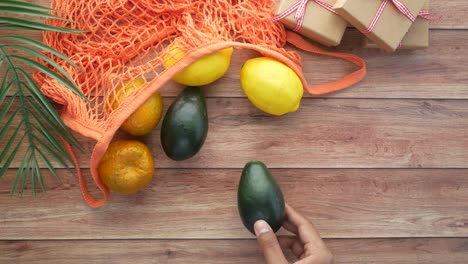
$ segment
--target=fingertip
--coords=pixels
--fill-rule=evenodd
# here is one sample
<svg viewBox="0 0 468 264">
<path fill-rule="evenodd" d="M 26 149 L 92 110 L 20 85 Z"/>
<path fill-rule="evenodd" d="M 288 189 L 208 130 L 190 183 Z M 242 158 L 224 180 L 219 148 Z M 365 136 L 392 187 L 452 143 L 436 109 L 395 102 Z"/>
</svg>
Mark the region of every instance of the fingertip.
<svg viewBox="0 0 468 264">
<path fill-rule="evenodd" d="M 254 225 L 254 229 L 256 236 L 258 236 L 262 234 L 267 233 L 271 231 L 271 228 L 266 221 L 262 220 L 257 220 Z"/>
<path fill-rule="evenodd" d="M 294 210 L 289 204 L 285 203 L 285 214 L 286 216 L 292 213 L 293 211 L 294 213 Z"/>
<path fill-rule="evenodd" d="M 255 234 L 256 234 L 259 245 L 265 257 L 266 263 L 288 263 L 282 251 L 278 240 L 275 233 L 273 232 L 271 228 L 266 221 L 262 220 L 257 220 L 254 225 Z"/>
<path fill-rule="evenodd" d="M 295 225 L 303 224 L 307 222 L 309 222 L 305 217 L 293 208 L 292 207 L 288 205 L 286 208 L 285 213 L 285 218 Z"/>
</svg>

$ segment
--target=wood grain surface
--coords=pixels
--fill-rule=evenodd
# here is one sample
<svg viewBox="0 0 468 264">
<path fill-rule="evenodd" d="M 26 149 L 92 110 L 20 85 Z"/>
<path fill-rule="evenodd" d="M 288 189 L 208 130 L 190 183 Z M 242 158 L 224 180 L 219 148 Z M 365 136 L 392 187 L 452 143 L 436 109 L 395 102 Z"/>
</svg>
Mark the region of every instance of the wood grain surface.
<svg viewBox="0 0 468 264">
<path fill-rule="evenodd" d="M 253 263 L 262 263 L 261 254 L 254 240 L 115 240 L 55 241 L 8 241 L 0 242 L 0 263 L 43 263 L 58 264 L 91 263 L 95 264 L 106 263 L 118 264 L 137 263 L 141 264 L 150 263 L 164 264 L 209 263 L 219 264 L 224 263 L 236 264 Z M 418 239 L 330 239 L 324 240 L 335 255 L 335 263 L 352 264 L 408 264 L 412 263 L 425 264 L 464 264 L 468 258 L 468 238 L 450 238 L 428 239 L 420 238 Z M 296 259 L 289 254 L 288 259 L 292 261 Z"/>
<path fill-rule="evenodd" d="M 15 171 L 11 169 L 0 189 L 0 201 L 4 211 L 0 216 L 0 239 L 123 239 L 127 238 L 176 239 L 227 239 L 250 238 L 251 234 L 243 227 L 237 211 L 236 196 L 241 169 L 156 169 L 154 181 L 143 191 L 132 196 L 113 194 L 108 205 L 98 210 L 90 209 L 82 200 L 77 181 L 71 174 L 60 171 L 64 181 L 62 186 L 47 173 L 48 194 L 34 199 L 29 188 L 23 198 L 17 197 L 10 199 L 8 194 Z M 464 209 L 468 203 L 468 179 L 463 169 L 277 169 L 272 169 L 272 173 L 283 190 L 286 202 L 300 211 L 317 226 L 324 238 L 414 237 L 468 237 L 468 211 Z M 89 171 L 85 169 L 84 173 L 88 180 L 88 185 L 97 198 L 100 194 L 92 186 Z"/>
<path fill-rule="evenodd" d="M 10 191 L 20 160 L 14 161 L 0 182 L 0 263 L 263 263 L 263 258 L 254 238 L 242 225 L 236 208 L 236 190 L 242 167 L 251 159 L 260 159 L 268 165 L 283 190 L 287 202 L 301 212 L 316 225 L 335 257 L 336 263 L 468 263 L 468 57 L 466 50 L 468 27 L 466 0 L 430 0 L 430 12 L 443 18 L 431 22 L 430 47 L 424 50 L 387 52 L 361 48 L 361 34 L 352 28 L 348 29 L 340 46 L 326 49 L 356 54 L 364 58 L 368 66 L 368 75 L 362 82 L 341 92 L 317 97 L 306 95 L 298 112 L 281 117 L 272 117 L 257 110 L 245 97 L 239 82 L 239 71 L 244 61 L 259 54 L 248 50 L 236 50 L 228 73 L 220 80 L 204 88 L 209 108 L 209 132 L 207 141 L 198 155 L 188 161 L 174 162 L 165 157 L 159 143 L 159 128 L 140 139 L 149 145 L 155 157 L 155 177 L 150 185 L 138 194 L 127 196 L 113 193 L 108 204 L 98 210 L 89 208 L 83 200 L 75 174 L 64 169 L 57 169 L 64 182 L 60 183 L 44 169 L 48 193 L 33 197 L 30 185 L 22 196 L 16 194 L 10 197 Z M 354 67 L 345 62 L 302 52 L 291 46 L 286 46 L 301 53 L 306 78 L 311 85 L 327 82 L 352 71 Z M 90 192 L 97 197 L 101 196 L 92 181 L 89 170 L 89 158 L 95 141 L 77 135 L 85 151 L 77 153 Z M 161 91 L 166 109 L 183 87 L 169 81 Z M 41 40 L 40 32 L 0 30 L 0 34 L 19 34 Z M 49 5 L 51 0 L 27 0 L 33 3 Z M 124 133 L 118 132 L 114 139 L 129 138 Z M 22 146 L 19 159 L 27 148 Z M 7 142 L 1 141 L 0 150 Z M 280 235 L 288 234 L 282 229 Z"/>
<path fill-rule="evenodd" d="M 376 100 L 358 99 L 303 99 L 299 111 L 280 117 L 269 116 L 257 109 L 245 98 L 209 98 L 207 102 L 209 119 L 209 130 L 207 140 L 199 153 L 189 160 L 178 162 L 168 159 L 163 152 L 160 143 L 159 126 L 148 135 L 139 139 L 152 148 L 157 168 L 242 168 L 249 159 L 261 159 L 272 168 L 453 168 L 468 168 L 468 100 L 405 100 L 383 99 Z M 84 152 L 77 152 L 81 167 L 88 168 L 91 153 L 96 141 L 80 137 Z M 117 133 L 115 139 L 128 138 L 124 133 Z M 166 109 L 174 98 L 166 98 L 164 104 Z M 17 159 L 10 167 L 17 168 L 22 160 Z M 20 153 L 24 153 L 27 147 L 23 145 Z M 7 142 L 0 142 L 1 149 Z"/>
</svg>

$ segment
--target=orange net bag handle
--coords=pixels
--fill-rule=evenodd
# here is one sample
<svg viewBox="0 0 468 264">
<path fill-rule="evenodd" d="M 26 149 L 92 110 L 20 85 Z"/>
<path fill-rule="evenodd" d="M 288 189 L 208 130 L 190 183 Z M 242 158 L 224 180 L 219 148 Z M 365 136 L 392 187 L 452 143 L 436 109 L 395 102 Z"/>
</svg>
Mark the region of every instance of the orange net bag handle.
<svg viewBox="0 0 468 264">
<path fill-rule="evenodd" d="M 78 176 L 79 181 L 80 189 L 82 193 L 83 197 L 89 206 L 93 208 L 98 208 L 102 206 L 106 203 L 109 198 L 109 189 L 104 185 L 100 179 L 96 174 L 92 173 L 93 179 L 97 187 L 99 188 L 103 195 L 103 199 L 99 200 L 94 199 L 87 189 L 85 181 L 80 168 L 79 162 L 73 149 L 70 145 L 66 140 L 62 140 L 64 144 L 65 149 L 70 156 L 74 164 L 76 172 Z"/>
<path fill-rule="evenodd" d="M 294 32 L 287 31 L 287 42 L 305 51 L 317 54 L 329 56 L 339 58 L 350 62 L 360 67 L 359 69 L 349 74 L 338 80 L 323 84 L 312 86 L 306 86 L 305 88 L 310 94 L 315 95 L 320 95 L 337 91 L 344 89 L 353 85 L 357 83 L 363 79 L 367 73 L 365 61 L 361 58 L 355 55 L 351 54 L 335 52 L 328 52 L 321 49 L 313 45 Z M 306 83 L 304 79 L 302 83 Z"/>
</svg>

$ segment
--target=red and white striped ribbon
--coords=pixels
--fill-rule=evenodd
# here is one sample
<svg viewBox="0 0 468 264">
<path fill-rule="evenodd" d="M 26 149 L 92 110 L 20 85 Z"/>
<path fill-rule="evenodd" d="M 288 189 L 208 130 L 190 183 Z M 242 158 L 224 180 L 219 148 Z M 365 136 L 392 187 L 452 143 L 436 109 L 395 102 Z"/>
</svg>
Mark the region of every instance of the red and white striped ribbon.
<svg viewBox="0 0 468 264">
<path fill-rule="evenodd" d="M 325 2 L 318 0 L 314 0 L 314 2 L 331 12 L 336 14 L 336 12 L 331 5 Z"/>
<path fill-rule="evenodd" d="M 383 0 L 376 14 L 367 29 L 362 32 L 365 34 L 367 34 L 373 31 L 385 8 L 390 1 L 405 17 L 406 17 L 412 22 L 414 22 L 416 18 L 406 6 L 398 0 Z"/>
<path fill-rule="evenodd" d="M 331 5 L 322 1 L 318 0 L 299 0 L 294 4 L 290 7 L 285 10 L 281 13 L 274 17 L 269 20 L 272 21 L 277 21 L 282 19 L 286 17 L 292 13 L 296 11 L 295 16 L 294 16 L 297 22 L 295 28 L 292 30 L 297 31 L 302 27 L 302 26 L 306 11 L 306 8 L 309 1 L 312 1 L 333 13 L 336 13 L 333 9 Z"/>
<path fill-rule="evenodd" d="M 423 10 L 419 12 L 418 17 L 419 17 L 429 20 L 438 20 L 442 18 L 442 16 L 439 16 L 431 15 L 429 11 L 427 10 Z"/>
<path fill-rule="evenodd" d="M 391 0 L 392 2 L 402 14 L 404 14 L 410 21 L 414 22 L 416 18 L 406 6 L 398 0 Z"/>
</svg>

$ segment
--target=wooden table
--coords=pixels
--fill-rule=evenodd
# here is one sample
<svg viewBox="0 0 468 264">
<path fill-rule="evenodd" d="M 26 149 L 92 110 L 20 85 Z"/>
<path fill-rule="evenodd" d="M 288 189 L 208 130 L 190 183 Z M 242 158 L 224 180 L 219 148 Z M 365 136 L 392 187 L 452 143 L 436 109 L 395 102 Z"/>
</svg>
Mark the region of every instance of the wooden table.
<svg viewBox="0 0 468 264">
<path fill-rule="evenodd" d="M 237 185 L 243 165 L 250 159 L 259 159 L 267 164 L 283 189 L 286 201 L 308 217 L 317 227 L 336 257 L 336 263 L 468 263 L 468 46 L 468 21 L 464 18 L 468 11 L 466 0 L 433 0 L 430 7 L 433 13 L 443 15 L 444 19 L 432 23 L 429 50 L 399 51 L 393 54 L 360 48 L 360 35 L 353 28 L 347 31 L 343 43 L 337 50 L 354 53 L 365 58 L 368 64 L 368 76 L 363 82 L 345 91 L 322 97 L 305 96 L 298 112 L 281 117 L 268 116 L 255 109 L 243 94 L 238 82 L 240 65 L 248 58 L 258 55 L 252 51 L 236 51 L 228 74 L 220 81 L 206 88 L 210 124 L 208 139 L 201 152 L 192 160 L 176 163 L 167 159 L 161 150 L 158 129 L 142 139 L 151 146 L 156 160 L 156 177 L 150 186 L 138 194 L 129 196 L 113 194 L 108 204 L 100 209 L 90 209 L 82 199 L 77 180 L 73 174 L 60 168 L 63 184 L 58 183 L 47 171 L 48 194 L 34 199 L 29 189 L 24 196 L 10 199 L 9 192 L 18 163 L 9 169 L 0 186 L 0 263 L 261 263 L 263 259 L 253 236 L 241 225 L 236 206 Z M 342 61 L 302 53 L 304 62 L 304 71 L 310 83 L 321 83 L 343 75 L 354 67 Z M 79 137 L 86 151 L 78 156 L 90 185 L 89 154 L 94 144 L 92 140 Z M 163 89 L 165 106 L 169 105 L 178 90 Z M 48 4 L 49 0 L 35 0 L 36 3 Z M 32 33 L 36 39 L 40 39 L 39 33 Z"/>
</svg>

